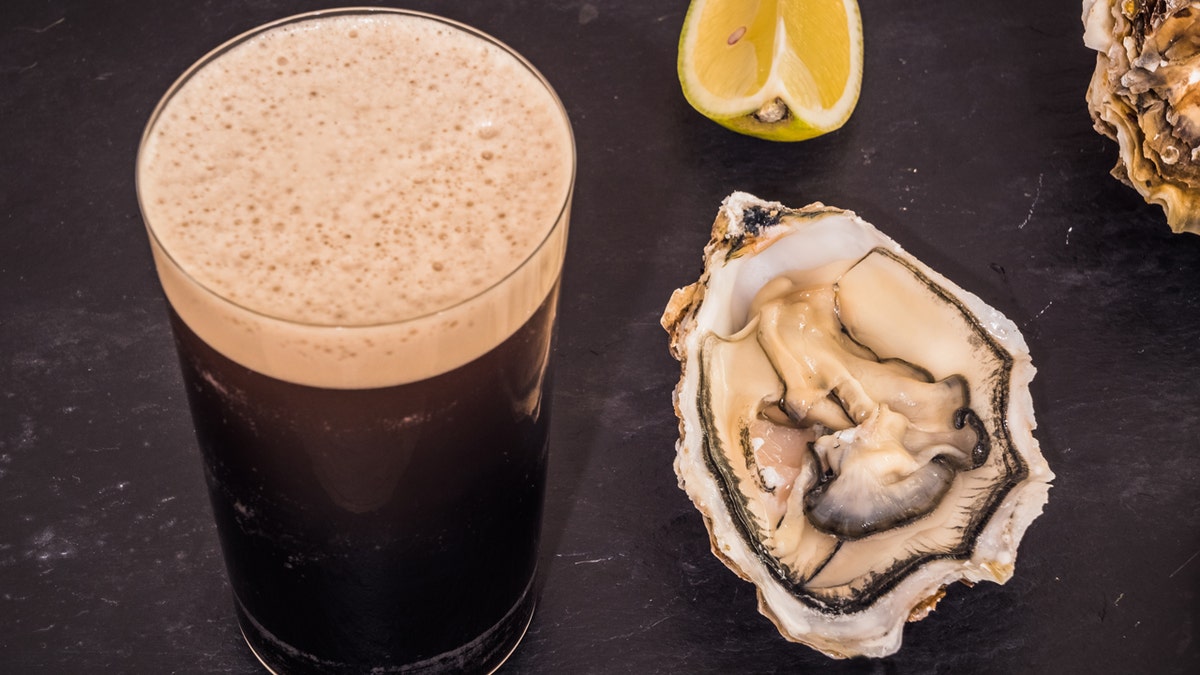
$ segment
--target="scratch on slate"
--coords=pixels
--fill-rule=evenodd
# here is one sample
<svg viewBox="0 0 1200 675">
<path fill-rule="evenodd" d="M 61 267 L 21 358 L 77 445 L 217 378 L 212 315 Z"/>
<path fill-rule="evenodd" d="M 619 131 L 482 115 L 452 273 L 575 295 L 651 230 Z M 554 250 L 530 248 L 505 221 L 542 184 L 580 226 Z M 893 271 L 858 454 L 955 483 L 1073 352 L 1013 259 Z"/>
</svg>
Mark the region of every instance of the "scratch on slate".
<svg viewBox="0 0 1200 675">
<path fill-rule="evenodd" d="M 22 74 L 32 70 L 38 66 L 38 62 L 34 62 L 24 66 L 0 66 L 0 74 Z"/>
<path fill-rule="evenodd" d="M 640 633 L 648 632 L 656 626 L 673 617 L 671 614 L 660 618 L 646 625 L 640 626 L 632 630 L 625 633 L 604 638 L 603 641 L 626 640 Z"/>
<path fill-rule="evenodd" d="M 1025 323 L 1026 326 L 1038 319 L 1053 305 L 1053 301 L 1051 299 L 1044 307 Z"/>
<path fill-rule="evenodd" d="M 1037 187 L 1025 219 L 1019 224 L 1018 229 L 1023 229 L 1028 224 L 1032 217 L 1039 201 L 1042 188 L 1044 175 L 1043 173 L 1039 173 Z"/>
<path fill-rule="evenodd" d="M 572 565 L 589 564 L 593 564 L 613 561 L 615 559 L 619 557 L 625 557 L 624 552 L 619 554 L 573 561 Z M 577 552 L 575 553 L 558 553 L 555 557 L 566 558 L 577 558 L 590 555 L 590 552 Z"/>
<path fill-rule="evenodd" d="M 1172 578 L 1177 574 L 1185 567 L 1190 563 L 1199 555 L 1200 555 L 1200 551 L 1195 552 L 1189 558 L 1167 577 Z"/>
<path fill-rule="evenodd" d="M 35 33 L 43 33 L 65 22 L 66 17 L 64 16 L 42 28 L 35 28 L 24 26 L 16 27 L 20 30 Z"/>
</svg>

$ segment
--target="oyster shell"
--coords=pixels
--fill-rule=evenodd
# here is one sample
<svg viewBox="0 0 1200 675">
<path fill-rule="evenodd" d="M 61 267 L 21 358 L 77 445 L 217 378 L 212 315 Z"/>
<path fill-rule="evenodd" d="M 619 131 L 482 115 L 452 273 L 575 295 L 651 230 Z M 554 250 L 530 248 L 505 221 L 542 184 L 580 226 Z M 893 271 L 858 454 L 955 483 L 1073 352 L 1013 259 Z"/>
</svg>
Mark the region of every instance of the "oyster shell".
<svg viewBox="0 0 1200 675">
<path fill-rule="evenodd" d="M 1028 384 L 1035 373 L 1024 341 L 1013 322 L 904 252 L 897 244 L 850 212 L 815 203 L 797 211 L 736 192 L 722 202 L 705 255 L 705 270 L 698 282 L 675 291 L 661 320 L 683 373 L 673 396 L 680 429 L 675 468 L 680 484 L 704 516 L 714 554 L 741 577 L 757 585 L 760 611 L 774 622 L 784 636 L 836 657 L 889 655 L 900 648 L 903 624 L 931 612 L 949 583 L 1009 580 L 1022 534 L 1043 509 L 1052 475 L 1031 432 L 1035 424 Z"/>
<path fill-rule="evenodd" d="M 1086 96 L 1096 131 L 1119 142 L 1120 157 L 1112 172 L 1115 177 L 1135 188 L 1149 202 L 1161 205 L 1173 231 L 1200 233 L 1200 79 L 1200 2 L 1187 0 L 1082 0 L 1085 45 L 1097 51 L 1097 63 Z"/>
</svg>

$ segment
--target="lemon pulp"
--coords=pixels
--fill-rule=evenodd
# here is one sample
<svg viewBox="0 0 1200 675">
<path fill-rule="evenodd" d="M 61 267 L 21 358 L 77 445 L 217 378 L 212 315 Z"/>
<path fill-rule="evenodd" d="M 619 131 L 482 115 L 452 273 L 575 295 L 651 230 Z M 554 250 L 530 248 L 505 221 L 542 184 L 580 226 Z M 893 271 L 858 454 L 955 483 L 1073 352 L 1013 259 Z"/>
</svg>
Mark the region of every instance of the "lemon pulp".
<svg viewBox="0 0 1200 675">
<path fill-rule="evenodd" d="M 853 110 L 861 84 L 862 58 L 861 22 L 856 0 L 692 0 L 680 40 L 679 75 L 686 98 L 702 114 L 740 132 L 778 140 L 801 140 L 841 127 Z"/>
</svg>

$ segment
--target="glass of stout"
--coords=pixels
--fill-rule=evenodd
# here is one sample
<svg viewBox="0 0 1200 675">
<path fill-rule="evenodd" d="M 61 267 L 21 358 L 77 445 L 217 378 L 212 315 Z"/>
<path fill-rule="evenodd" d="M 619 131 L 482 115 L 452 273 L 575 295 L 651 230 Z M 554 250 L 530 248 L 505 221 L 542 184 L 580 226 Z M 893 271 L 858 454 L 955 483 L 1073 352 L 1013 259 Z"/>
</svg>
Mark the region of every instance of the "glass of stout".
<svg viewBox="0 0 1200 675">
<path fill-rule="evenodd" d="M 532 617 L 549 422 L 549 364 L 575 168 L 574 144 L 565 109 L 547 82 L 529 63 L 497 40 L 460 24 L 430 15 L 387 9 L 357 8 L 307 13 L 255 28 L 207 54 L 172 85 L 147 124 L 137 162 L 138 195 L 178 350 L 240 627 L 250 647 L 268 669 L 282 673 L 490 671 L 510 655 Z"/>
</svg>

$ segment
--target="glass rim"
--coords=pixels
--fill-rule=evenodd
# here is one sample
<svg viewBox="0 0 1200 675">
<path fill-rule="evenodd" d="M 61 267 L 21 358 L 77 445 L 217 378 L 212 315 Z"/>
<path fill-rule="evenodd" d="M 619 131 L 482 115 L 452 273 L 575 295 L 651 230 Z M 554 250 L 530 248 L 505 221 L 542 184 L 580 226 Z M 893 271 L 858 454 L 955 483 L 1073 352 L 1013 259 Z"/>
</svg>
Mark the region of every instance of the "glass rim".
<svg viewBox="0 0 1200 675">
<path fill-rule="evenodd" d="M 535 260 L 560 229 L 566 227 L 577 173 L 577 155 L 573 129 L 566 109 L 557 93 L 542 73 L 527 59 L 503 41 L 481 30 L 456 20 L 425 12 L 400 8 L 359 6 L 315 10 L 292 15 L 261 24 L 240 33 L 207 52 L 193 63 L 174 80 L 152 110 L 140 139 L 135 160 L 135 190 L 140 214 L 144 225 L 155 246 L 175 269 L 197 288 L 221 302 L 263 319 L 298 326 L 325 329 L 355 330 L 402 325 L 427 319 L 473 302 L 501 287 Z M 570 155 L 570 171 L 565 193 L 559 208 L 545 234 L 529 253 L 502 276 L 481 290 L 458 301 L 430 310 L 395 319 L 360 323 L 326 323 L 282 317 L 235 301 L 196 278 L 172 253 L 158 236 L 144 206 L 141 181 L 143 155 L 148 141 L 166 107 L 196 74 L 228 52 L 256 37 L 283 26 L 333 16 L 388 14 L 408 16 L 431 21 L 465 33 L 495 46 L 512 58 L 535 78 L 549 95 L 559 112 L 566 131 Z"/>
</svg>

